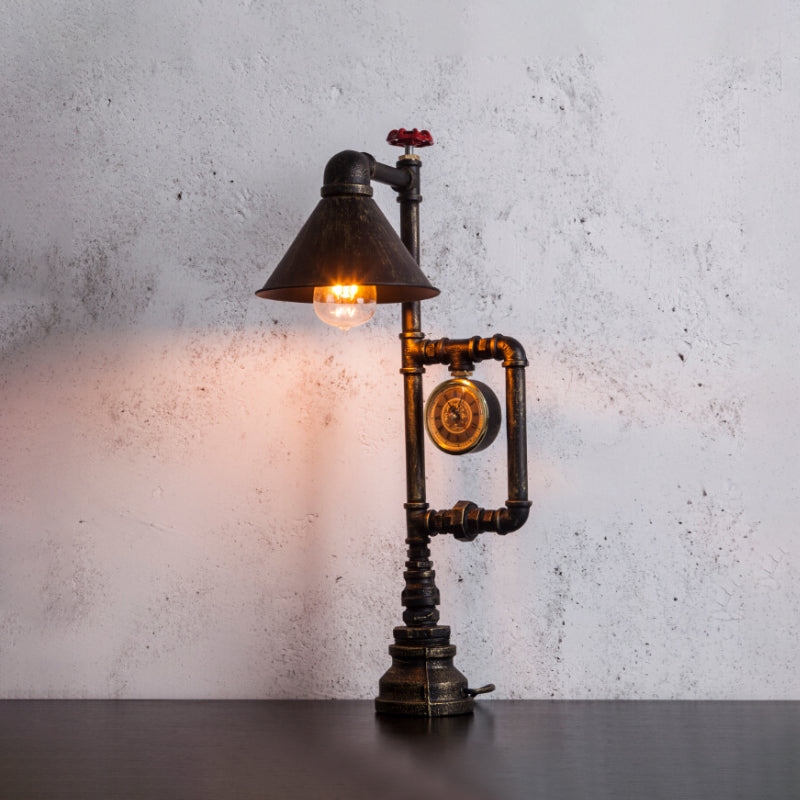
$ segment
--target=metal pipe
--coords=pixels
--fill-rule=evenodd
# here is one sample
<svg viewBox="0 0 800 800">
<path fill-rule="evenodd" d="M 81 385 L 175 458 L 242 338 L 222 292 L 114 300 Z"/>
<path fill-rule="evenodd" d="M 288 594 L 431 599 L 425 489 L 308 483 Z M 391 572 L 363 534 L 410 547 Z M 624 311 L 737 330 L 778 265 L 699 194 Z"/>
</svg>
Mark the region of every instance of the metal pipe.
<svg viewBox="0 0 800 800">
<path fill-rule="evenodd" d="M 389 185 L 397 191 L 407 193 L 414 183 L 416 178 L 410 169 L 390 166 L 377 161 L 371 154 L 357 151 L 344 150 L 330 158 L 325 168 L 323 180 L 323 195 L 335 191 L 347 193 L 372 195 L 370 180 Z M 328 192 L 324 191 L 327 186 Z"/>
<path fill-rule="evenodd" d="M 417 343 L 425 338 L 420 329 L 421 321 L 420 302 L 402 303 L 402 355 L 401 372 L 404 378 L 407 492 L 407 503 L 415 507 L 425 503 L 425 473 L 424 458 L 422 376 L 424 368 L 415 356 Z M 399 192 L 401 239 L 413 258 L 419 263 L 420 248 L 419 243 L 419 204 L 422 199 L 418 191 L 420 176 L 420 163 L 418 159 L 409 159 L 405 169 L 394 169 L 393 171 L 411 177 L 411 184 L 403 191 Z"/>
<path fill-rule="evenodd" d="M 388 185 L 398 191 L 406 191 L 412 184 L 414 179 L 412 173 L 407 169 L 390 166 L 377 161 L 370 154 L 366 154 L 371 161 L 371 176 L 373 181 Z"/>
<path fill-rule="evenodd" d="M 350 150 L 345 150 L 331 157 L 325 167 L 323 179 L 322 196 L 328 196 L 332 194 L 354 194 L 372 196 L 373 192 L 370 183 L 371 170 L 374 159 L 368 154 Z"/>
<path fill-rule="evenodd" d="M 497 334 L 490 338 L 424 340 L 417 358 L 423 363 L 447 363 L 451 370 L 472 370 L 474 362 L 492 359 L 501 361 L 505 369 L 507 453 L 507 478 L 508 498 L 503 509 L 486 510 L 468 501 L 460 501 L 453 508 L 439 511 L 429 510 L 417 514 L 420 524 L 430 534 L 451 533 L 460 540 L 471 541 L 480 533 L 490 531 L 505 534 L 519 529 L 527 520 L 531 503 L 528 498 L 526 414 L 525 389 L 525 368 L 528 364 L 522 344 L 512 338 Z"/>
<path fill-rule="evenodd" d="M 404 388 L 407 500 L 405 505 L 407 522 L 407 556 L 404 588 L 401 598 L 404 608 L 403 619 L 408 627 L 435 627 L 439 617 L 439 595 L 429 549 L 429 535 L 416 524 L 416 516 L 427 509 L 425 479 L 424 436 L 424 414 L 422 376 L 424 368 L 416 356 L 419 342 L 425 338 L 420 329 L 421 319 L 420 302 L 402 303 L 401 359 Z M 419 204 L 422 198 L 419 192 L 419 159 L 405 157 L 398 162 L 398 168 L 378 169 L 377 173 L 390 178 L 397 173 L 410 176 L 411 180 L 405 189 L 399 191 L 401 239 L 414 259 L 419 263 Z M 386 167 L 376 163 L 376 168 Z"/>
</svg>

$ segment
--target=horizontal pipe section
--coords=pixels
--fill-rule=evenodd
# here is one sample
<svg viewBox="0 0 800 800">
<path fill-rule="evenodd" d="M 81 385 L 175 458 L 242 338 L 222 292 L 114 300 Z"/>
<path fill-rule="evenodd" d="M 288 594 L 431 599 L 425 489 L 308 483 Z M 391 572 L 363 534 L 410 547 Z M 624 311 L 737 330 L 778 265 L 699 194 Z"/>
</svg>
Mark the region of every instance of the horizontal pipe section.
<svg viewBox="0 0 800 800">
<path fill-rule="evenodd" d="M 528 362 L 523 347 L 517 340 L 500 334 L 496 334 L 489 339 L 476 336 L 469 339 L 452 339 L 425 340 L 417 356 L 423 364 L 441 363 L 450 365 L 453 370 L 459 362 L 479 362 L 485 360 L 501 360 L 504 367 L 528 367 Z"/>
<path fill-rule="evenodd" d="M 412 199 L 420 200 L 415 184 L 415 176 L 411 169 L 395 167 L 378 162 L 373 156 L 367 153 L 348 150 L 335 154 L 327 163 L 324 173 L 322 195 L 327 196 L 335 194 L 361 194 L 372 195 L 370 181 L 386 184 L 398 191 L 413 195 Z"/>
<path fill-rule="evenodd" d="M 370 158 L 370 166 L 371 178 L 376 182 L 388 185 L 398 191 L 408 190 L 412 185 L 414 178 L 410 170 L 395 167 L 378 162 L 374 157 L 368 154 L 362 154 Z"/>
<path fill-rule="evenodd" d="M 420 523 L 429 535 L 433 535 L 450 533 L 460 541 L 473 541 L 480 533 L 493 532 L 504 535 L 517 530 L 528 520 L 531 501 L 514 501 L 508 500 L 504 508 L 494 509 L 483 509 L 468 501 L 459 501 L 453 508 L 445 510 L 429 510 L 417 513 Z"/>
</svg>

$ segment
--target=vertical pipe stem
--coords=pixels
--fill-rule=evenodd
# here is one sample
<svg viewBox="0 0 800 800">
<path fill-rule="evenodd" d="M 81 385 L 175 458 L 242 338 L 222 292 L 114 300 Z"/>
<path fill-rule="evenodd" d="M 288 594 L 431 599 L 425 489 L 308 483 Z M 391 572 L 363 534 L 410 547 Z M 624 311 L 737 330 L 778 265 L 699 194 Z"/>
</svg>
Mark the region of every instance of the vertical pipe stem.
<svg viewBox="0 0 800 800">
<path fill-rule="evenodd" d="M 422 374 L 424 369 L 417 356 L 416 344 L 422 339 L 420 302 L 410 302 L 402 304 L 402 369 L 404 389 L 407 499 L 406 505 L 408 549 L 405 576 L 406 585 L 402 595 L 404 621 L 408 627 L 434 627 L 438 621 L 439 596 L 429 550 L 429 536 L 420 526 L 414 523 L 414 516 L 427 508 L 425 481 Z M 399 193 L 401 225 L 401 239 L 415 260 L 419 263 L 419 204 L 422 198 L 419 193 L 420 163 L 418 159 L 405 157 L 397 165 L 411 171 L 413 178 L 410 186 Z"/>
<path fill-rule="evenodd" d="M 402 370 L 404 377 L 406 455 L 407 504 L 422 504 L 426 502 L 423 430 L 422 366 L 416 359 L 414 346 L 417 341 L 422 339 L 420 302 L 402 303 Z M 419 263 L 420 252 L 419 239 L 419 204 L 422 198 L 419 193 L 420 163 L 418 159 L 401 159 L 398 165 L 411 170 L 413 177 L 412 185 L 399 193 L 401 239 L 414 259 Z"/>
<path fill-rule="evenodd" d="M 525 398 L 525 369 L 520 366 L 507 366 L 506 371 L 506 413 L 508 472 L 508 499 L 514 501 L 527 501 L 527 488 L 528 484 L 527 471 L 526 403 Z"/>
</svg>

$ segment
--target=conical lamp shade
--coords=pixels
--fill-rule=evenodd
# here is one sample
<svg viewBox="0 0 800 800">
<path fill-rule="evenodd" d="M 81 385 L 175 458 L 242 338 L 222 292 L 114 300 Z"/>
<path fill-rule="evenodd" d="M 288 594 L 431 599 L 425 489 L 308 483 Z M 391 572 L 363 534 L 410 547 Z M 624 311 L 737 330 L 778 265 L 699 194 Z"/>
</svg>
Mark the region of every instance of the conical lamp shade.
<svg viewBox="0 0 800 800">
<path fill-rule="evenodd" d="M 312 303 L 314 287 L 338 285 L 376 285 L 378 303 L 411 302 L 430 298 L 439 294 L 439 290 L 433 287 L 372 198 L 362 195 L 338 195 L 323 197 L 262 289 L 255 293 L 261 298 Z"/>
</svg>

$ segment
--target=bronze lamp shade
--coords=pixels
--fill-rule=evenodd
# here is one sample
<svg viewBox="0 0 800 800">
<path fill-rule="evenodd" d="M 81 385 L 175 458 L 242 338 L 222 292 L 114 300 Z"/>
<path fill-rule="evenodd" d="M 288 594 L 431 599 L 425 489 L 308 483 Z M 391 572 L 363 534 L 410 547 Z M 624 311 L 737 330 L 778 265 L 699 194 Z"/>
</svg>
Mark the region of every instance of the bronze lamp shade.
<svg viewBox="0 0 800 800">
<path fill-rule="evenodd" d="M 436 296 L 440 293 L 425 277 L 416 261 L 372 198 L 372 188 L 369 183 L 374 161 L 366 154 L 346 151 L 331 159 L 326 170 L 321 200 L 257 296 L 276 300 L 311 303 L 315 287 L 341 285 L 375 285 L 378 303 L 416 302 Z"/>
</svg>

